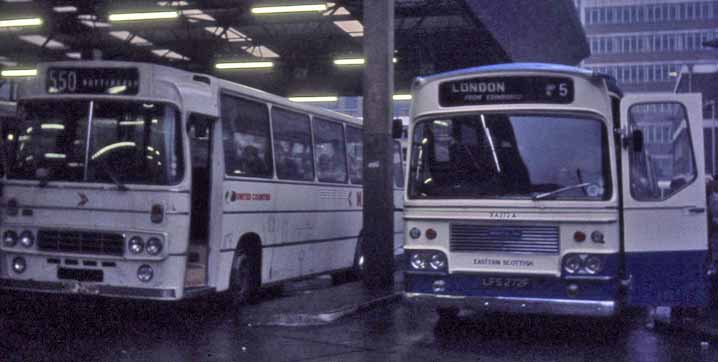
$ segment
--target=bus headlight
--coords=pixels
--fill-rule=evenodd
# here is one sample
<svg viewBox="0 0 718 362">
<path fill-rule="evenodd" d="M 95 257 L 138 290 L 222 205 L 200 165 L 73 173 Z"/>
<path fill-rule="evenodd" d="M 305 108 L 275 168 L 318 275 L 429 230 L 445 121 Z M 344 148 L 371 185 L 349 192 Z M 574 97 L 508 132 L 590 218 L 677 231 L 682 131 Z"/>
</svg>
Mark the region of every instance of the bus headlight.
<svg viewBox="0 0 718 362">
<path fill-rule="evenodd" d="M 142 282 L 149 282 L 153 277 L 153 269 L 151 266 L 144 264 L 145 265 L 141 265 L 138 269 L 137 274 L 138 279 Z"/>
<path fill-rule="evenodd" d="M 418 253 L 413 253 L 410 258 L 410 263 L 412 268 L 418 270 L 425 270 L 427 267 L 427 261 L 425 255 Z"/>
<path fill-rule="evenodd" d="M 136 254 L 140 254 L 144 249 L 144 242 L 141 237 L 137 236 L 130 238 L 129 245 L 129 249 L 131 253 Z"/>
<path fill-rule="evenodd" d="M 146 250 L 149 255 L 153 255 L 153 256 L 157 255 L 162 251 L 163 247 L 161 240 L 155 237 L 152 237 L 147 241 Z"/>
<path fill-rule="evenodd" d="M 445 254 L 438 252 L 440 253 L 435 253 L 431 255 L 429 264 L 433 270 L 444 270 L 446 267 L 446 259 L 444 255 Z"/>
<path fill-rule="evenodd" d="M 3 244 L 8 247 L 12 247 L 15 246 L 18 240 L 18 237 L 16 232 L 11 230 L 9 230 L 4 233 L 3 238 Z"/>
<path fill-rule="evenodd" d="M 421 235 L 421 231 L 417 228 L 415 227 L 411 229 L 410 230 L 409 234 L 412 239 L 418 239 Z"/>
<path fill-rule="evenodd" d="M 14 272 L 19 274 L 23 273 L 26 269 L 26 262 L 24 258 L 20 257 L 16 257 L 15 259 L 14 257 L 12 264 L 12 268 Z"/>
<path fill-rule="evenodd" d="M 591 255 L 586 258 L 585 263 L 585 269 L 587 273 L 591 274 L 595 274 L 600 273 L 603 269 L 604 264 L 602 258 L 596 255 Z"/>
<path fill-rule="evenodd" d="M 34 242 L 34 236 L 32 232 L 26 230 L 21 233 L 19 238 L 20 244 L 26 248 L 29 248 L 33 246 Z"/>
<path fill-rule="evenodd" d="M 583 262 L 579 255 L 573 254 L 568 256 L 564 260 L 563 267 L 566 272 L 570 274 L 575 274 L 583 267 Z"/>
</svg>

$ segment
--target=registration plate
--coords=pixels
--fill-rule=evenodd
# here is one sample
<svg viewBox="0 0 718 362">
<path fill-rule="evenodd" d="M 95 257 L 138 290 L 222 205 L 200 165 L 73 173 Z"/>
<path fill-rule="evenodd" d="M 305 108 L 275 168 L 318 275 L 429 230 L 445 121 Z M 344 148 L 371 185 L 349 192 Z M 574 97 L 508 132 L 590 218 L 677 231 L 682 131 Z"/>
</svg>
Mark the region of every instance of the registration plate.
<svg viewBox="0 0 718 362">
<path fill-rule="evenodd" d="M 488 288 L 508 288 L 519 289 L 526 288 L 530 286 L 530 282 L 529 278 L 523 278 L 501 277 L 485 277 L 481 279 L 481 286 Z"/>
</svg>

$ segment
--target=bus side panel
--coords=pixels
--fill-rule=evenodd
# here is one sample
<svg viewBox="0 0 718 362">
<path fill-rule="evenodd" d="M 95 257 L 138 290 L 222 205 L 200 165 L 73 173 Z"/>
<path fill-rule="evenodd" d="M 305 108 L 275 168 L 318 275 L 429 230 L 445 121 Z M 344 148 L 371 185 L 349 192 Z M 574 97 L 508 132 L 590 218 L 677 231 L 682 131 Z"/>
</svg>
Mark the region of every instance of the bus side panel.
<svg viewBox="0 0 718 362">
<path fill-rule="evenodd" d="M 667 305 L 687 307 L 699 307 L 707 305 L 709 298 L 709 287 L 710 283 L 705 272 L 705 263 L 707 255 L 705 251 L 667 251 L 665 252 L 634 252 L 626 253 L 626 262 L 630 267 L 632 276 L 628 301 L 629 305 Z"/>
</svg>

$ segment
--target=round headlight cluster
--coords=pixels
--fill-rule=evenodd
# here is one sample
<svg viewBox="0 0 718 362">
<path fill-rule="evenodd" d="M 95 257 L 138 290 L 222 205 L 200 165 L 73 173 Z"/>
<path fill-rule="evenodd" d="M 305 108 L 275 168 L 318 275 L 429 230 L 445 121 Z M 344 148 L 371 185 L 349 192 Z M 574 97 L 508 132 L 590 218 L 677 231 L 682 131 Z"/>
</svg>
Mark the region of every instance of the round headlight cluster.
<svg viewBox="0 0 718 362">
<path fill-rule="evenodd" d="M 144 264 L 139 267 L 137 273 L 137 278 L 142 282 L 148 282 L 153 278 L 154 272 L 152 267 L 148 265 Z"/>
<path fill-rule="evenodd" d="M 153 256 L 159 255 L 163 249 L 163 244 L 161 240 L 157 237 L 150 237 L 146 242 L 139 236 L 134 236 L 129 240 L 128 247 L 131 253 L 137 255 L 146 252 L 148 255 Z"/>
<path fill-rule="evenodd" d="M 565 257 L 563 261 L 563 270 L 569 274 L 588 274 L 592 275 L 597 274 L 603 271 L 605 263 L 604 261 L 604 257 L 600 255 L 590 254 L 572 254 Z"/>
<path fill-rule="evenodd" d="M 131 253 L 135 254 L 139 254 L 143 252 L 145 247 L 144 242 L 141 237 L 135 236 L 130 239 L 129 244 L 129 249 Z"/>
<path fill-rule="evenodd" d="M 24 272 L 26 269 L 26 262 L 24 258 L 22 257 L 17 257 L 13 259 L 12 264 L 12 268 L 14 272 L 19 274 Z"/>
<path fill-rule="evenodd" d="M 425 251 L 411 252 L 409 260 L 411 268 L 414 270 L 437 271 L 445 271 L 447 268 L 447 260 L 445 254 L 440 251 L 430 251 Z"/>
<path fill-rule="evenodd" d="M 34 245 L 35 239 L 34 235 L 31 231 L 27 230 L 22 231 L 18 236 L 17 232 L 10 230 L 6 230 L 3 235 L 3 245 L 7 247 L 13 247 L 19 244 L 26 248 L 30 248 Z"/>
<path fill-rule="evenodd" d="M 34 236 L 32 232 L 28 231 L 23 231 L 20 235 L 20 244 L 24 247 L 29 248 L 33 246 L 34 244 Z"/>
<path fill-rule="evenodd" d="M 18 236 L 16 232 L 11 230 L 9 230 L 4 232 L 3 237 L 3 242 L 4 246 L 11 247 L 12 247 L 16 245 L 18 240 Z"/>
<path fill-rule="evenodd" d="M 163 247 L 162 243 L 159 238 L 153 237 L 147 241 L 146 250 L 149 255 L 153 255 L 153 256 L 157 255 L 161 252 Z"/>
</svg>

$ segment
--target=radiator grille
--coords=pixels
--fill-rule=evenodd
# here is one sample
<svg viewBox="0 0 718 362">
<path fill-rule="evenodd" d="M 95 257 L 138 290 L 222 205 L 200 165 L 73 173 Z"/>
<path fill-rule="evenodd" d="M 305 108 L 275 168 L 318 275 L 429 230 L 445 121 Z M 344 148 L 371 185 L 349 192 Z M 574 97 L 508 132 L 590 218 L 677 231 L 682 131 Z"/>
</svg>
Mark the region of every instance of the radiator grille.
<svg viewBox="0 0 718 362">
<path fill-rule="evenodd" d="M 56 230 L 49 230 L 45 229 L 38 232 L 38 249 L 44 251 L 52 251 L 69 253 L 90 254 L 96 254 L 122 256 L 124 252 L 124 237 L 120 234 L 115 233 L 80 231 Z"/>
<path fill-rule="evenodd" d="M 450 251 L 455 252 L 474 252 L 478 251 L 524 253 L 559 254 L 559 230 L 557 226 L 498 225 L 456 224 L 450 224 Z"/>
</svg>

